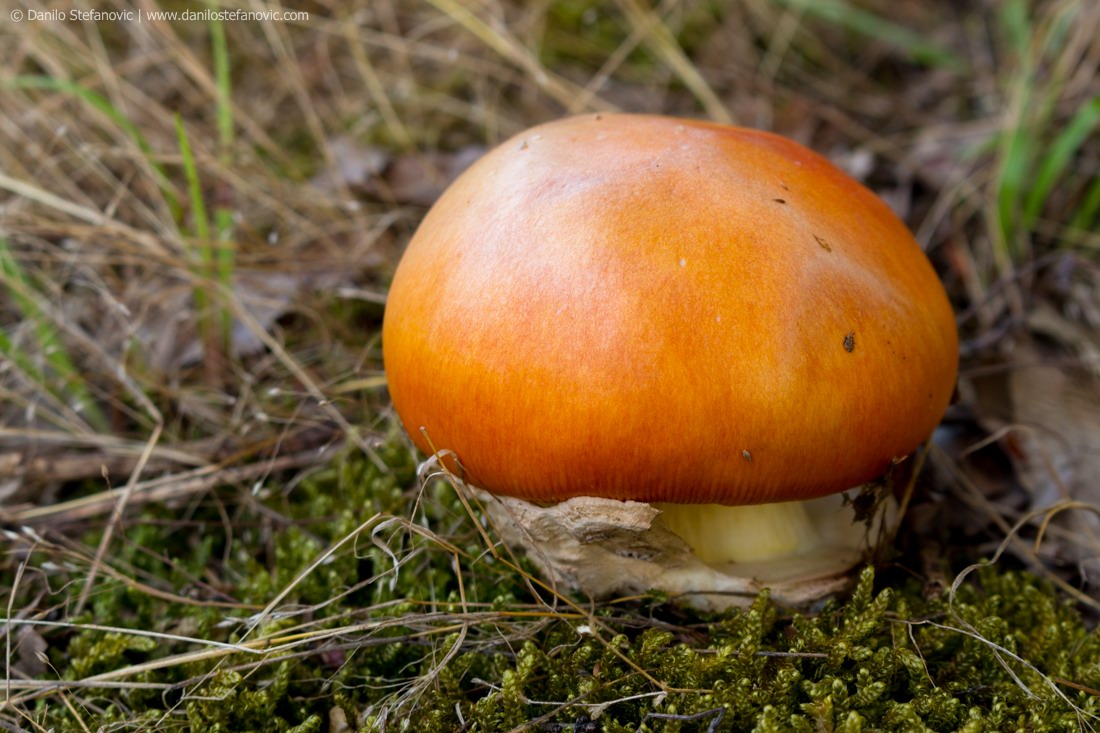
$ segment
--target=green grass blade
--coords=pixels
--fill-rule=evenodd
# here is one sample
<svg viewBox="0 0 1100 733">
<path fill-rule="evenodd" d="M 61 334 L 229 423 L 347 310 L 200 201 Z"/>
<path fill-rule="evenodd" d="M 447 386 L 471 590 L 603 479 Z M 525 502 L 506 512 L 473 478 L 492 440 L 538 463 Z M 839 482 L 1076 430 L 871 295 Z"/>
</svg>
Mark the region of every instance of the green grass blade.
<svg viewBox="0 0 1100 733">
<path fill-rule="evenodd" d="M 234 141 L 234 123 L 231 90 L 231 79 L 228 44 L 224 25 L 216 15 L 210 22 L 212 51 L 217 91 L 217 122 L 219 146 L 219 158 L 222 164 L 227 166 L 231 164 L 230 156 Z M 231 287 L 235 268 L 235 249 L 227 244 L 220 244 L 217 249 L 216 275 L 219 283 L 227 289 Z M 214 222 L 218 243 L 232 242 L 235 237 L 232 209 L 219 204 L 214 210 Z M 228 309 L 222 311 L 222 329 L 224 334 L 231 334 L 232 317 Z"/>
<path fill-rule="evenodd" d="M 231 164 L 230 153 L 233 149 L 233 107 L 229 60 L 229 44 L 226 39 L 226 28 L 219 18 L 210 19 L 210 44 L 213 55 L 213 67 L 218 88 L 218 156 L 223 166 Z M 217 272 L 218 282 L 227 289 L 232 287 L 235 264 L 235 253 L 230 244 L 234 238 L 232 209 L 220 205 L 215 208 L 213 219 L 219 243 L 217 261 Z M 221 330 L 228 335 L 233 325 L 232 317 L 228 309 L 223 309 Z"/>
<path fill-rule="evenodd" d="M 8 88 L 53 91 L 69 95 L 76 98 L 101 113 L 119 127 L 134 141 L 145 156 L 155 175 L 159 189 L 173 215 L 178 215 L 179 203 L 169 179 L 161 165 L 155 161 L 153 150 L 147 139 L 136 125 L 116 109 L 107 98 L 72 81 L 42 76 L 24 75 L 0 82 L 0 86 Z"/>
<path fill-rule="evenodd" d="M 1018 244 L 1018 237 L 1021 232 L 1018 221 L 1019 203 L 1031 171 L 1034 154 L 1033 139 L 1028 135 L 1024 125 L 1019 120 L 1015 127 L 1003 133 L 1000 154 L 1000 163 L 997 185 L 997 222 L 1000 248 L 1004 249 L 1010 260 L 1015 262 L 1021 253 Z"/>
<path fill-rule="evenodd" d="M 1090 233 L 1099 224 L 1098 217 L 1100 213 L 1100 176 L 1093 179 L 1086 193 L 1071 222 L 1070 227 Z"/>
<path fill-rule="evenodd" d="M 1038 141 L 1030 125 L 1037 124 L 1033 102 L 1031 50 L 1032 28 L 1028 21 L 1026 0 L 1007 0 L 1000 7 L 996 18 L 1007 48 L 1006 56 L 1015 59 L 1016 72 L 1005 90 L 1011 100 L 1005 114 L 1006 124 L 998 139 L 998 164 L 995 182 L 996 200 L 996 223 L 991 228 L 994 244 L 1004 264 L 1015 262 L 1023 254 L 1021 250 L 1020 203 L 1032 172 Z"/>
<path fill-rule="evenodd" d="M 929 66 L 943 68 L 958 72 L 965 70 L 967 66 L 963 59 L 950 50 L 930 41 L 922 34 L 887 20 L 869 11 L 855 7 L 842 0 L 775 0 L 781 5 L 800 10 L 809 16 L 816 17 L 838 25 L 865 37 L 883 41 L 903 51 L 915 62 Z"/>
<path fill-rule="evenodd" d="M 219 283 L 225 286 L 231 285 L 235 267 L 235 250 L 231 244 L 224 244 L 217 247 L 217 257 L 216 274 Z M 232 243 L 234 231 L 234 223 L 232 211 L 223 207 L 218 207 L 215 211 L 214 223 L 218 233 L 218 241 Z"/>
<path fill-rule="evenodd" d="M 83 378 L 58 335 L 58 329 L 47 313 L 40 308 L 37 301 L 27 294 L 35 291 L 34 285 L 14 256 L 6 239 L 0 236 L 0 280 L 12 303 L 24 319 L 32 324 L 36 349 L 42 356 L 46 368 L 40 367 L 34 358 L 17 347 L 4 332 L 0 330 L 0 353 L 37 381 L 40 386 L 61 400 L 74 404 L 74 411 L 87 419 L 89 424 L 98 430 L 107 430 L 108 422 L 87 387 Z M 50 388 L 49 382 L 56 378 L 64 387 L 60 390 Z"/>
<path fill-rule="evenodd" d="M 176 115 L 176 131 L 191 204 L 192 223 L 194 238 L 197 242 L 197 271 L 203 281 L 213 277 L 215 272 L 215 260 L 210 232 L 210 226 L 198 170 L 182 119 Z M 209 349 L 222 343 L 222 339 L 211 330 L 209 308 L 211 300 L 206 289 L 200 284 L 195 287 L 193 295 L 198 318 L 200 335 L 205 346 Z"/>
<path fill-rule="evenodd" d="M 1080 108 L 1062 132 L 1047 149 L 1024 206 L 1024 226 L 1029 229 L 1033 227 L 1054 184 L 1062 175 L 1069 165 L 1077 151 L 1089 137 L 1100 122 L 1100 96 L 1094 98 Z"/>
<path fill-rule="evenodd" d="M 233 140 L 233 121 L 229 57 L 227 40 L 224 26 L 219 18 L 213 17 L 210 22 L 213 61 L 217 91 L 217 124 L 219 136 L 219 144 L 223 154 L 231 148 Z"/>
<path fill-rule="evenodd" d="M 176 131 L 184 170 L 188 185 L 189 197 L 192 209 L 192 217 L 193 231 L 200 244 L 200 259 L 207 273 L 211 271 L 211 265 L 213 261 L 209 246 L 210 238 L 210 227 L 198 170 L 181 117 L 176 115 Z"/>
<path fill-rule="evenodd" d="M 137 126 L 118 111 L 106 98 L 94 91 L 68 80 L 41 76 L 18 76 L 3 82 L 3 86 L 16 89 L 32 89 L 61 92 L 77 98 L 94 108 L 120 127 L 137 143 L 141 150 L 147 154 L 152 153 L 152 148 Z"/>
<path fill-rule="evenodd" d="M 1017 59 L 1027 58 L 1033 33 L 1033 27 L 1028 15 L 1028 4 L 1026 0 L 1005 0 L 1000 7 L 997 17 L 1003 36 Z"/>
</svg>

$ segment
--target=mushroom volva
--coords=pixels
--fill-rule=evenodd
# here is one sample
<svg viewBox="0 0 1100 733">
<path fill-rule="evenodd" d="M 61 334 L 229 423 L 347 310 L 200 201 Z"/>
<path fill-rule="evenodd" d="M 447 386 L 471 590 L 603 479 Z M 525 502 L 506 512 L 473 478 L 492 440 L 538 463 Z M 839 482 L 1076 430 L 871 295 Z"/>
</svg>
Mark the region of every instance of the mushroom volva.
<svg viewBox="0 0 1100 733">
<path fill-rule="evenodd" d="M 420 450 L 452 450 L 467 482 L 498 497 L 489 508 L 507 514 L 506 530 L 528 545 L 532 559 L 557 576 L 595 595 L 658 588 L 697 595 L 697 605 L 722 605 L 720 594 L 773 586 L 797 601 L 808 578 L 822 586 L 860 560 L 866 544 L 850 507 L 834 495 L 873 480 L 927 439 L 941 418 L 955 385 L 959 345 L 952 310 L 938 277 L 914 238 L 884 202 L 818 154 L 776 134 L 697 121 L 644 115 L 598 114 L 563 119 L 527 130 L 498 146 L 459 177 L 428 212 L 398 265 L 387 302 L 383 331 L 385 369 L 394 407 Z"/>
</svg>

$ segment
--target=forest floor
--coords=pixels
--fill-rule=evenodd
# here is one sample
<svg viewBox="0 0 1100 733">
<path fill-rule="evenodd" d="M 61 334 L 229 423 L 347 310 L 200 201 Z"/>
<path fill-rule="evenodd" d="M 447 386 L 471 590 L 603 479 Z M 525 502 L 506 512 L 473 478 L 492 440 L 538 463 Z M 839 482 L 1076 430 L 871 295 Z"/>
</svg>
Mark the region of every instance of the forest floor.
<svg viewBox="0 0 1100 733">
<path fill-rule="evenodd" d="M 152 1 L 47 8 L 11 0 L 0 18 L 0 615 L 5 656 L 0 725 L 4 731 L 697 730 L 1074 730 L 1100 728 L 1100 638 L 1096 634 L 1100 539 L 1100 4 L 1089 0 L 614 0 L 367 0 L 303 3 L 301 11 L 253 2 L 244 18 L 225 5 L 163 4 L 195 16 L 163 19 Z M 697 117 L 775 131 L 819 151 L 885 199 L 912 230 L 938 271 L 956 311 L 962 349 L 958 393 L 921 460 L 895 545 L 842 596 L 798 613 L 760 597 L 749 609 L 709 615 L 682 609 L 660 593 L 597 602 L 544 584 L 529 562 L 505 548 L 458 483 L 425 475 L 387 400 L 380 333 L 388 285 L 405 243 L 446 184 L 487 149 L 529 126 L 569 114 L 618 110 Z"/>
</svg>

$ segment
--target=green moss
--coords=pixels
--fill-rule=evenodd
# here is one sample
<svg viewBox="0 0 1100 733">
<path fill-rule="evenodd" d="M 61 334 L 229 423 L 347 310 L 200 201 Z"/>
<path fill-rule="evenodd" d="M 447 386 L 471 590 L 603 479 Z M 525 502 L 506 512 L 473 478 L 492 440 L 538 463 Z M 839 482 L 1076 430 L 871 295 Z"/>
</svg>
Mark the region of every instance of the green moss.
<svg viewBox="0 0 1100 733">
<path fill-rule="evenodd" d="M 288 699 L 288 688 L 290 677 L 290 666 L 284 663 L 277 666 L 275 673 L 263 687 L 255 687 L 244 684 L 244 678 L 240 673 L 221 671 L 212 675 L 202 688 L 201 693 L 186 703 L 187 718 L 192 730 L 214 733 L 261 733 L 274 730 L 279 733 L 313 733 L 321 728 L 322 718 L 317 714 L 310 714 L 308 707 L 292 704 Z M 287 713 L 302 722 L 292 725 L 284 717 Z"/>
<path fill-rule="evenodd" d="M 814 614 L 790 614 L 761 595 L 749 609 L 701 618 L 667 605 L 660 594 L 630 604 L 596 605 L 591 614 L 551 613 L 533 601 L 523 576 L 486 551 L 478 527 L 452 489 L 441 483 L 419 490 L 412 456 L 397 436 L 379 450 L 385 470 L 361 455 L 347 454 L 299 485 L 244 497 L 228 489 L 192 511 L 188 525 L 173 524 L 174 511 L 156 507 L 131 523 L 111 554 L 113 567 L 165 592 L 157 595 L 102 573 L 87 612 L 73 621 L 162 632 L 196 641 L 153 638 L 88 629 L 44 628 L 53 666 L 68 681 L 169 657 L 211 650 L 197 640 L 236 643 L 269 634 L 314 634 L 303 642 L 262 654 L 241 652 L 188 659 L 121 678 L 161 686 L 147 689 L 70 690 L 95 702 L 81 708 L 82 723 L 95 730 L 318 731 L 338 707 L 352 726 L 365 730 L 498 731 L 540 720 L 547 730 L 702 731 L 716 721 L 719 731 L 1078 731 L 1083 717 L 1099 713 L 1096 695 L 1081 690 L 1100 688 L 1100 643 L 1073 608 L 1034 576 L 989 567 L 968 577 L 953 600 L 925 597 L 915 583 L 883 586 L 868 569 L 848 600 L 828 602 Z M 40 550 L 30 559 L 42 572 L 24 574 L 15 607 L 69 603 L 87 569 Z M 81 730 L 68 707 L 46 696 L 33 712 L 46 728 Z M 170 594 L 200 600 L 235 601 L 240 607 L 173 603 Z M 275 615 L 255 615 L 282 593 Z M 95 548 L 99 534 L 90 533 L 83 544 Z"/>
<path fill-rule="evenodd" d="M 76 680 L 91 676 L 114 669 L 128 662 L 137 661 L 156 648 L 156 642 L 147 637 L 133 636 L 118 633 L 85 631 L 75 634 L 69 642 L 66 652 L 67 660 L 63 657 L 55 656 L 54 665 L 63 670 L 65 679 Z"/>
</svg>

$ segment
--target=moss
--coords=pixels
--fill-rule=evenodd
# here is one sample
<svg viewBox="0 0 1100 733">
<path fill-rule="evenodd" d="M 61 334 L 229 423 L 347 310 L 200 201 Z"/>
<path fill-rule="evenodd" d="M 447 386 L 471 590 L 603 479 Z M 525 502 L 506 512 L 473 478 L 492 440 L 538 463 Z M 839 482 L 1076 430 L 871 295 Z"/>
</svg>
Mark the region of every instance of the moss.
<svg viewBox="0 0 1100 733">
<path fill-rule="evenodd" d="M 310 714 L 307 708 L 288 703 L 287 696 L 291 668 L 286 663 L 278 665 L 274 675 L 266 685 L 254 687 L 244 684 L 244 676 L 235 672 L 220 671 L 212 675 L 202 688 L 202 693 L 186 703 L 186 714 L 192 730 L 214 733 L 260 733 L 274 730 L 278 733 L 313 733 L 321 728 L 322 718 L 317 714 Z M 302 721 L 293 725 L 287 722 L 283 707 L 289 708 L 289 715 Z"/>
<path fill-rule="evenodd" d="M 144 654 L 156 649 L 156 642 L 147 637 L 126 635 L 118 633 L 104 633 L 93 631 L 84 631 L 74 635 L 68 644 L 65 656 L 55 655 L 53 662 L 56 668 L 64 670 L 63 678 L 71 680 L 77 680 L 115 669 L 126 663 L 140 661 Z"/>
<path fill-rule="evenodd" d="M 105 729 L 279 732 L 319 730 L 338 707 L 351 725 L 365 730 L 504 731 L 538 719 L 545 730 L 656 731 L 743 731 L 1078 731 L 1082 717 L 1100 712 L 1093 690 L 1100 686 L 1100 640 L 1054 590 L 1030 575 L 990 567 L 970 576 L 953 600 L 926 597 L 915 583 L 877 583 L 868 569 L 849 599 L 828 601 L 814 614 L 791 614 L 762 595 L 746 610 L 701 617 L 668 605 L 660 594 L 629 603 L 596 605 L 590 615 L 550 611 L 533 600 L 524 577 L 485 549 L 479 527 L 447 485 L 418 489 L 413 458 L 397 437 L 379 449 L 383 465 L 351 452 L 298 485 L 241 500 L 230 488 L 195 509 L 187 526 L 173 524 L 171 509 L 150 508 L 115 545 L 112 565 L 167 593 L 155 594 L 103 574 L 81 621 L 221 642 L 255 639 L 265 633 L 312 633 L 314 640 L 264 656 L 239 652 L 180 662 L 125 678 L 160 687 L 70 691 L 95 701 L 82 709 L 82 724 Z M 61 628 L 45 630 L 52 664 L 67 681 L 208 648 L 199 643 Z M 43 569 L 22 579 L 17 607 L 39 601 L 63 607 L 79 589 L 86 568 L 38 552 L 31 560 Z M 81 730 L 68 707 L 45 698 L 35 713 L 46 728 Z M 201 601 L 233 599 L 240 607 L 173 603 L 171 593 Z M 251 630 L 258 611 L 284 592 L 276 613 Z M 373 517 L 354 540 L 335 546 Z M 83 544 L 95 548 L 100 536 L 90 533 Z M 232 532 L 225 529 L 224 510 L 234 517 Z M 329 559 L 304 573 L 326 552 Z"/>
</svg>

